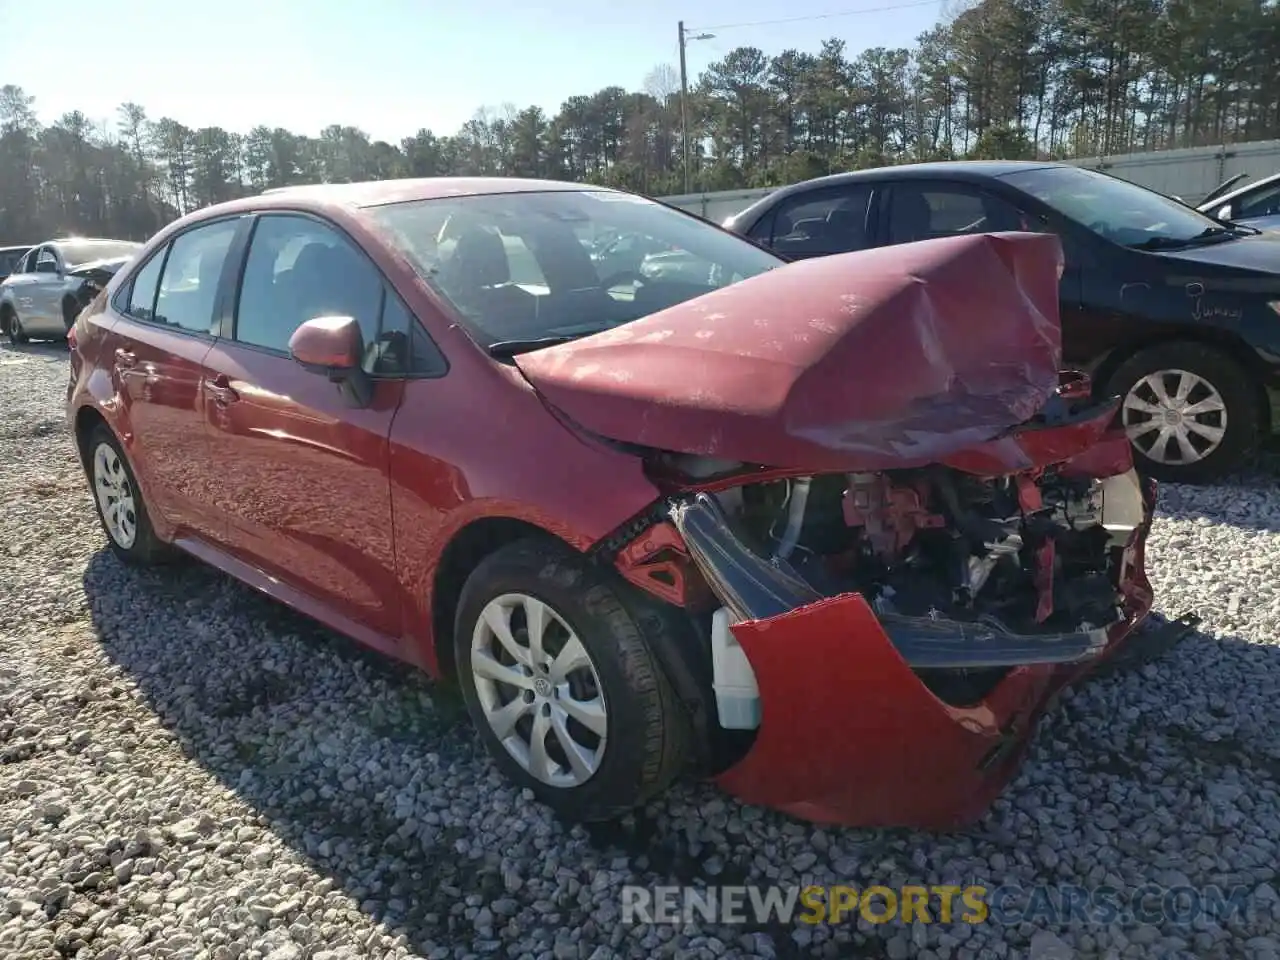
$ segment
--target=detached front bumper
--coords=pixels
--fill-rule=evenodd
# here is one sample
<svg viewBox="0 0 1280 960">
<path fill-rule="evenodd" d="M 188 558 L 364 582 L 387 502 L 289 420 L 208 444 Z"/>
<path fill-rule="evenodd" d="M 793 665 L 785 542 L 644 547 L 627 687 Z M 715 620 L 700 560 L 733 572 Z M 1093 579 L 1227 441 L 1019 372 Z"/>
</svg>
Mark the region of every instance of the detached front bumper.
<svg viewBox="0 0 1280 960">
<path fill-rule="evenodd" d="M 1152 594 L 1144 569 L 1144 548 L 1154 509 L 1154 486 L 1143 486 L 1144 519 L 1127 544 L 1119 583 L 1124 618 L 1108 627 L 1102 650 L 1083 661 L 1016 666 L 977 705 L 955 708 L 936 697 L 903 658 L 865 599 L 856 593 L 824 598 L 779 614 L 734 625 L 731 630 L 755 672 L 762 718 L 753 744 L 745 756 L 716 779 L 721 787 L 745 802 L 770 807 L 813 822 L 857 826 L 903 826 L 947 830 L 980 818 L 1016 771 L 1037 722 L 1063 688 L 1111 657 L 1152 609 Z"/>
</svg>

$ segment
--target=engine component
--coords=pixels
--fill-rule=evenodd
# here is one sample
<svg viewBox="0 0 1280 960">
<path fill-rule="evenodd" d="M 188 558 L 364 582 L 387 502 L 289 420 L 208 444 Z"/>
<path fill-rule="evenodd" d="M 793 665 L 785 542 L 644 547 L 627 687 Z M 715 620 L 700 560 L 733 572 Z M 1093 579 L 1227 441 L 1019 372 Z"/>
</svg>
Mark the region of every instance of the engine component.
<svg viewBox="0 0 1280 960">
<path fill-rule="evenodd" d="M 942 528 L 945 524 L 945 519 L 926 510 L 916 489 L 892 485 L 881 474 L 851 474 L 843 505 L 845 522 L 849 527 L 862 527 L 874 552 L 881 557 L 890 557 L 898 555 L 919 529 Z"/>
<path fill-rule="evenodd" d="M 856 591 L 888 618 L 910 656 L 931 667 L 997 667 L 1017 662 L 1067 662 L 1091 655 L 1106 628 L 1121 615 L 1117 591 L 1119 551 L 1143 520 L 1143 499 L 1135 475 L 1126 474 L 1104 480 L 1060 475 L 1054 468 L 989 480 L 941 466 L 918 470 L 819 476 L 754 484 L 718 495 L 701 494 L 672 508 L 672 519 L 713 591 L 735 619 L 764 619 L 825 597 Z"/>
</svg>

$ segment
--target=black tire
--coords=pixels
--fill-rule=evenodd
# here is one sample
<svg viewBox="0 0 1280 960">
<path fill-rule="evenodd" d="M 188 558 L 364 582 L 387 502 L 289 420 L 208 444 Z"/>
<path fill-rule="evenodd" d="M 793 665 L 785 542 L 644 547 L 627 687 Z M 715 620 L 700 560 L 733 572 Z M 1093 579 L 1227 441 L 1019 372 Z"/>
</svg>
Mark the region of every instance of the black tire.
<svg viewBox="0 0 1280 960">
<path fill-rule="evenodd" d="M 11 308 L 5 312 L 4 325 L 6 334 L 10 343 L 14 345 L 26 344 L 29 339 L 23 328 L 15 310 Z"/>
<path fill-rule="evenodd" d="M 69 333 L 84 305 L 76 299 L 70 298 L 66 298 L 63 302 L 63 308 L 64 322 L 66 330 Z"/>
<path fill-rule="evenodd" d="M 1195 434 L 1193 445 L 1202 443 L 1206 446 L 1196 448 L 1201 458 L 1161 463 L 1143 451 L 1141 438 L 1134 441 L 1135 462 L 1141 471 L 1163 481 L 1199 484 L 1216 481 L 1238 467 L 1255 452 L 1260 438 L 1261 410 L 1253 377 L 1239 362 L 1219 350 L 1196 342 L 1182 341 L 1153 347 L 1140 351 L 1121 365 L 1108 381 L 1106 393 L 1126 398 L 1143 379 L 1161 371 L 1184 371 L 1199 377 L 1217 391 L 1225 408 L 1226 431 L 1217 446 L 1206 454 L 1207 444 L 1203 436 Z M 1221 418 L 1206 413 L 1201 420 L 1208 426 L 1221 426 Z M 1141 388 L 1135 396 L 1144 400 L 1147 388 Z M 1188 398 L 1192 403 L 1204 393 L 1197 392 Z"/>
<path fill-rule="evenodd" d="M 91 432 L 86 449 L 85 466 L 97 514 L 111 549 L 123 561 L 132 565 L 147 566 L 159 564 L 172 559 L 174 551 L 172 547 L 159 539 L 156 535 L 140 490 L 130 464 L 116 437 L 104 424 L 98 424 Z M 104 511 L 103 497 L 99 492 L 99 472 L 102 468 L 99 458 L 99 447 L 109 448 L 117 460 L 133 504 L 132 516 L 135 533 L 131 540 L 124 539 L 115 532 Z"/>
<path fill-rule="evenodd" d="M 483 560 L 466 581 L 461 594 L 455 627 L 454 644 L 458 676 L 470 718 L 499 768 L 513 783 L 532 790 L 536 797 L 565 819 L 588 822 L 615 819 L 664 790 L 681 772 L 689 750 L 690 722 L 637 622 L 624 602 L 625 586 L 611 571 L 595 567 L 565 546 L 550 540 L 528 539 L 506 545 Z M 532 775 L 504 747 L 483 712 L 472 666 L 472 635 L 484 609 L 494 598 L 513 592 L 547 603 L 578 637 L 594 667 L 606 709 L 606 745 L 595 772 L 579 786 L 553 786 Z"/>
</svg>

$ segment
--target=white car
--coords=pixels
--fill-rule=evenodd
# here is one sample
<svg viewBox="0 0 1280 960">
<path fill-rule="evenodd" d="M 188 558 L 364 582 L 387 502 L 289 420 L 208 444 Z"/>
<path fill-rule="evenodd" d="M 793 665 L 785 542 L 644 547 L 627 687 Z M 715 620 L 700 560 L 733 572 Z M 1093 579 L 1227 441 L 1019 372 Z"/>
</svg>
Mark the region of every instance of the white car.
<svg viewBox="0 0 1280 960">
<path fill-rule="evenodd" d="M 22 343 L 29 339 L 64 339 L 82 308 L 119 268 L 130 262 L 143 245 L 137 242 L 104 239 L 67 238 L 49 241 L 32 248 L 14 267 L 12 272 L 0 285 L 0 329 L 12 343 Z"/>
</svg>

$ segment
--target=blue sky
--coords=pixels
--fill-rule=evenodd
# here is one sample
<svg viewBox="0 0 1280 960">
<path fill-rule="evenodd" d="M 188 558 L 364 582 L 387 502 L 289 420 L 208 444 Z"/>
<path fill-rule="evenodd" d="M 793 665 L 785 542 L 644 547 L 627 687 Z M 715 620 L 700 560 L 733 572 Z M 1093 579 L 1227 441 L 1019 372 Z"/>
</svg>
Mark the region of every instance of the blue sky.
<svg viewBox="0 0 1280 960">
<path fill-rule="evenodd" d="M 95 121 L 114 121 L 118 104 L 131 99 L 144 105 L 153 119 L 168 115 L 191 126 L 218 125 L 241 132 L 260 122 L 314 135 L 333 122 L 359 126 L 373 137 L 395 141 L 423 127 L 451 134 L 481 106 L 537 104 L 552 113 L 566 97 L 614 84 L 639 90 L 646 74 L 658 64 L 677 65 L 677 20 L 695 28 L 859 10 L 873 12 L 798 22 L 715 30 L 715 38 L 688 44 L 690 78 L 736 45 L 754 45 L 772 54 L 788 47 L 813 50 L 829 35 L 844 39 L 852 53 L 873 46 L 905 46 L 938 21 L 944 2 L 886 9 L 912 0 L 622 0 L 466 0 L 450 4 L 421 0 L 127 0 L 104 7 L 101 0 L 62 0 L 47 8 L 0 0 L 0 37 L 5 38 L 1 82 L 18 84 L 35 97 L 40 120 L 48 123 L 67 110 L 81 108 Z"/>
</svg>

